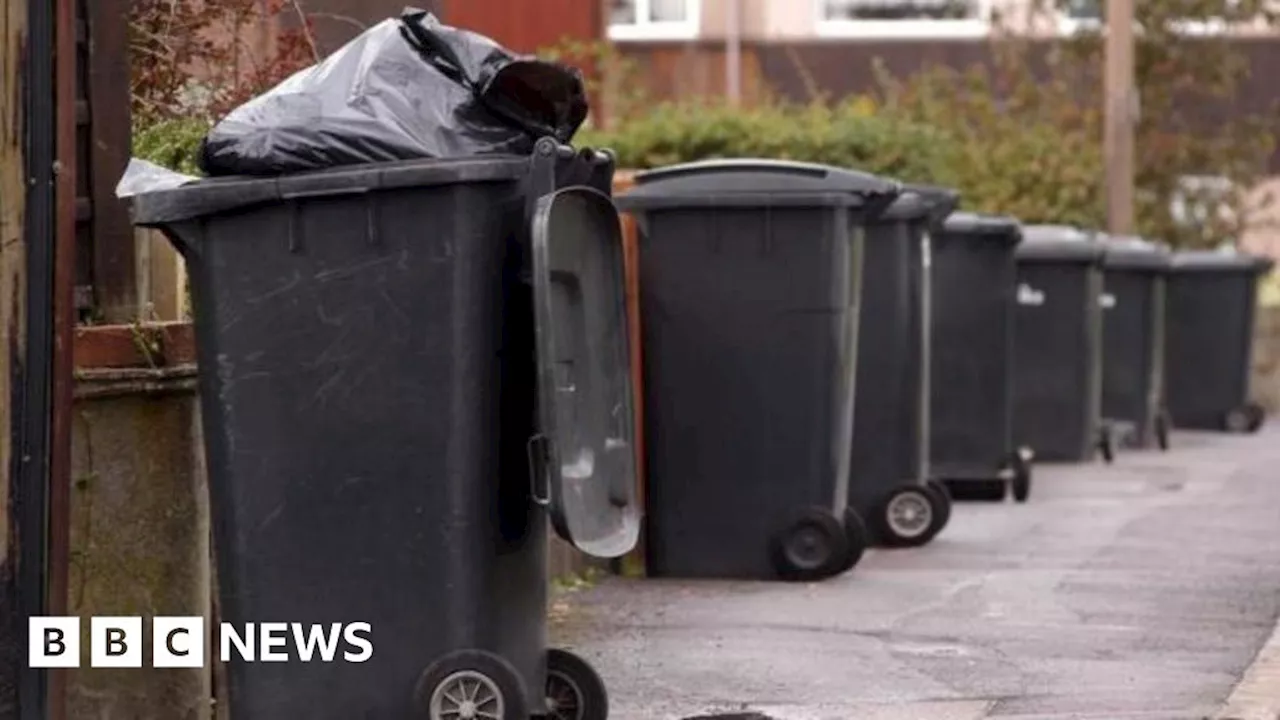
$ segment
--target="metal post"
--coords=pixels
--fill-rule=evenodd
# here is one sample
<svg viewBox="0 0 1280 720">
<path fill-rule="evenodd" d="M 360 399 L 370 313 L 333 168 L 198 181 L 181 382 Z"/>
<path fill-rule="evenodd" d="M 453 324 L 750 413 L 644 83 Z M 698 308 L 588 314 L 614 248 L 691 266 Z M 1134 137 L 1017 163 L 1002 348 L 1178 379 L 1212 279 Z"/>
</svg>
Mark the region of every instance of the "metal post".
<svg viewBox="0 0 1280 720">
<path fill-rule="evenodd" d="M 1135 130 L 1137 115 L 1137 96 L 1135 90 L 1134 51 L 1134 0 L 1109 0 L 1106 4 L 1105 75 L 1105 133 L 1104 142 L 1108 231 L 1114 235 L 1128 235 L 1134 232 Z"/>
<path fill-rule="evenodd" d="M 726 94 L 729 102 L 732 106 L 738 106 L 741 102 L 741 0 L 727 0 L 727 31 L 725 61 Z"/>
</svg>

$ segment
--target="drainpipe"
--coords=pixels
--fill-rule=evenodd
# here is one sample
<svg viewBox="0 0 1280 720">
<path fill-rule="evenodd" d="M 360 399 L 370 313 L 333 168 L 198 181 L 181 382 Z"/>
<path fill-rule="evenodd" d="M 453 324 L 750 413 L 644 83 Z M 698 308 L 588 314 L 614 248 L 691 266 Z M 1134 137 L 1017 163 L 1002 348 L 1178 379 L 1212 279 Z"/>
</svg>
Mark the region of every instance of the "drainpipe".
<svg viewBox="0 0 1280 720">
<path fill-rule="evenodd" d="M 725 81 L 727 98 L 731 106 L 738 106 L 741 102 L 741 9 L 742 0 L 727 0 L 727 30 L 725 60 Z"/>
</svg>

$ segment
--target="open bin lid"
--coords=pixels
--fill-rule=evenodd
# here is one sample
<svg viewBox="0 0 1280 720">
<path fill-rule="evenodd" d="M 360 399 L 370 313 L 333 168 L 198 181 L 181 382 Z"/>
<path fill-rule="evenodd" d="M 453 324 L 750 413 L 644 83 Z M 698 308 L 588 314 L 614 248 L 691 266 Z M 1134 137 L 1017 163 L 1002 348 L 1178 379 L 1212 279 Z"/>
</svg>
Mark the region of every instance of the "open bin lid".
<svg viewBox="0 0 1280 720">
<path fill-rule="evenodd" d="M 955 211 L 960 202 L 960 195 L 957 190 L 932 186 L 906 185 L 902 192 L 883 213 L 876 218 L 876 222 L 906 222 L 925 221 L 932 225 L 942 222 Z"/>
<path fill-rule="evenodd" d="M 636 545 L 639 529 L 639 511 L 636 500 L 636 464 L 622 236 L 617 209 L 606 195 L 585 187 L 570 187 L 538 199 L 532 221 L 533 283 L 537 345 L 541 464 L 534 461 L 535 495 L 542 494 L 537 486 L 545 480 L 545 495 L 538 500 L 547 504 L 556 532 L 581 550 L 596 557 L 621 557 Z"/>
<path fill-rule="evenodd" d="M 1022 242 L 1022 225 L 1015 217 L 966 212 L 954 212 L 947 217 L 943 224 L 940 238 L 950 235 L 982 238 L 1014 244 Z"/>
<path fill-rule="evenodd" d="M 1274 260 L 1268 257 L 1249 254 L 1232 249 L 1223 250 L 1199 250 L 1181 251 L 1173 254 L 1171 260 L 1171 271 L 1176 272 L 1254 272 L 1260 275 L 1269 273 L 1274 266 Z"/>
<path fill-rule="evenodd" d="M 1075 226 L 1067 225 L 1025 225 L 1022 230 L 1023 240 L 1015 251 L 1019 261 L 1036 262 L 1095 264 L 1100 263 L 1104 249 L 1093 234 Z"/>
<path fill-rule="evenodd" d="M 1162 244 L 1151 242 L 1137 236 L 1118 236 L 1106 235 L 1104 242 L 1104 252 L 1103 265 L 1108 269 L 1131 270 L 1141 270 L 1153 272 L 1167 272 L 1171 263 L 1171 255 L 1167 246 Z"/>
<path fill-rule="evenodd" d="M 772 207 L 776 206 L 819 207 L 826 206 L 859 208 L 869 216 L 877 215 L 889 206 L 901 192 L 901 185 L 895 181 L 871 174 L 817 164 L 778 160 L 754 159 L 729 159 L 692 162 L 665 167 L 636 174 L 634 189 L 616 200 L 623 210 L 641 210 L 704 207 Z"/>
</svg>

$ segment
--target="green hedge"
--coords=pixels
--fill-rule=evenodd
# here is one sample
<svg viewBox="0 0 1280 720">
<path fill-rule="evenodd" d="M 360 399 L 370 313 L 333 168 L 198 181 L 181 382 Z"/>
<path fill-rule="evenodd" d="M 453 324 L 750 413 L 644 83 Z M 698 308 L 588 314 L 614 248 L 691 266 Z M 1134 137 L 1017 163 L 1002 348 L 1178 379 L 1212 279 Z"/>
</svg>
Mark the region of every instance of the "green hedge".
<svg viewBox="0 0 1280 720">
<path fill-rule="evenodd" d="M 969 120 L 950 122 L 913 110 L 879 107 L 865 98 L 833 106 L 770 104 L 748 110 L 707 103 L 661 104 L 608 131 L 585 130 L 574 140 L 577 145 L 613 149 L 622 168 L 640 169 L 711 158 L 751 157 L 799 160 L 853 168 L 906 181 L 939 184 L 961 190 L 964 208 L 1013 215 L 1027 222 L 1067 222 L 1098 226 L 1102 220 L 1102 176 L 1097 145 L 1087 138 L 1066 136 L 1054 124 L 1030 124 L 994 114 L 979 126 Z M 134 136 L 134 156 L 189 174 L 201 175 L 196 163 L 199 144 L 209 127 L 204 121 L 181 119 L 137 129 Z"/>
</svg>

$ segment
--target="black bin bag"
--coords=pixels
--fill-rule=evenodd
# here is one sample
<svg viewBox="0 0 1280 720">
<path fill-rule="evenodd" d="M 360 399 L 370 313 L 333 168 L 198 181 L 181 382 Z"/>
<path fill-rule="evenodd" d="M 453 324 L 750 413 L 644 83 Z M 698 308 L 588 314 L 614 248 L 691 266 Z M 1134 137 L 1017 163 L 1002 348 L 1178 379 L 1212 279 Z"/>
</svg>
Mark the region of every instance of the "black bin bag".
<svg viewBox="0 0 1280 720">
<path fill-rule="evenodd" d="M 511 53 L 487 37 L 442 24 L 428 12 L 407 8 L 399 18 L 390 18 L 367 30 L 321 62 L 299 72 L 228 114 L 205 137 L 199 159 L 202 170 L 210 176 L 240 175 L 268 176 L 354 164 L 425 158 L 453 158 L 484 155 L 529 155 L 539 137 L 551 137 L 568 144 L 586 118 L 588 108 L 583 78 L 576 69 Z"/>
</svg>

